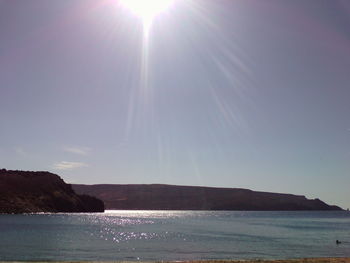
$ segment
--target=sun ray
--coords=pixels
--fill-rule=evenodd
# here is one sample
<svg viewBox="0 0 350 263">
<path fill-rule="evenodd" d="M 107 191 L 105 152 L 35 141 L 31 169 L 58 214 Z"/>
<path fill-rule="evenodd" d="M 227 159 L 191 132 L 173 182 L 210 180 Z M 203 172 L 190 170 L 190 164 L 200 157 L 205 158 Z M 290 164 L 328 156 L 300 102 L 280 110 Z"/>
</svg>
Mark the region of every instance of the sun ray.
<svg viewBox="0 0 350 263">
<path fill-rule="evenodd" d="M 154 19 L 157 15 L 166 10 L 171 6 L 174 1 L 175 0 L 120 0 L 120 4 L 124 7 L 128 9 L 133 13 L 142 19 L 144 33 L 146 37 L 148 35 Z"/>
</svg>

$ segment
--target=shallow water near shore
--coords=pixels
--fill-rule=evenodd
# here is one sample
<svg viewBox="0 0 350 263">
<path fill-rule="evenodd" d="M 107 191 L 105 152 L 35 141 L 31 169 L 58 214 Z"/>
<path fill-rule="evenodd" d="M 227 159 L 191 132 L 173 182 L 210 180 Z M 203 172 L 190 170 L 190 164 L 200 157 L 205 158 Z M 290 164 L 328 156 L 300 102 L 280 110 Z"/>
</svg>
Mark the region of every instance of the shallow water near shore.
<svg viewBox="0 0 350 263">
<path fill-rule="evenodd" d="M 350 213 L 345 211 L 303 212 L 251 212 L 229 211 L 106 211 L 105 213 L 91 214 L 37 214 L 15 215 L 0 215 L 0 260 L 11 261 L 108 261 L 115 260 L 142 261 L 218 259 L 280 259 L 314 257 L 350 257 Z M 335 240 L 341 240 L 341 244 L 337 245 Z"/>
</svg>

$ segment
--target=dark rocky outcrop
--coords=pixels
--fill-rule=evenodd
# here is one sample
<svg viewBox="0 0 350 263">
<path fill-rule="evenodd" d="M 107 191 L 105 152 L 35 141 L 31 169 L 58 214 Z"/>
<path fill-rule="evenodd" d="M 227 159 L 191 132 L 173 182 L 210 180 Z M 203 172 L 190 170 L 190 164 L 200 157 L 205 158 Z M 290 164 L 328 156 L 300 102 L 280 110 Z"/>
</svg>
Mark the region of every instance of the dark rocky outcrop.
<svg viewBox="0 0 350 263">
<path fill-rule="evenodd" d="M 309 200 L 304 196 L 285 194 L 262 192 L 258 192 L 245 189 L 231 188 L 220 188 L 166 185 L 106 185 L 73 185 L 73 189 L 80 194 L 89 194 L 103 200 L 107 209 L 130 209 L 153 210 L 245 210 L 270 211 L 277 210 L 281 211 L 304 210 L 343 210 L 339 207 L 331 206 L 318 199 Z"/>
<path fill-rule="evenodd" d="M 12 171 L 8 171 L 3 168 L 0 172 L 0 213 L 23 213 L 46 212 L 104 212 L 104 205 L 102 201 L 94 197 L 85 195 L 77 195 L 73 190 L 71 186 L 67 184 L 57 175 L 47 172 Z"/>
</svg>

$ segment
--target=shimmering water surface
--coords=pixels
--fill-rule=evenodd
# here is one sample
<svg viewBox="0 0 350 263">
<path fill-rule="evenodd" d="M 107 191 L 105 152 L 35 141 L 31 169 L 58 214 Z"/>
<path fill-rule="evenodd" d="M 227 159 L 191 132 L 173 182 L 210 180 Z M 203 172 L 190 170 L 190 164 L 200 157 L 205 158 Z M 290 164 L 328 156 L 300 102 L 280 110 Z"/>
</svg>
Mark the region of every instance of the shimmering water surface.
<svg viewBox="0 0 350 263">
<path fill-rule="evenodd" d="M 222 212 L 212 211 L 107 211 L 106 213 L 92 214 L 39 214 L 17 215 L 0 215 L 0 260 L 120 260 L 178 260 L 201 259 L 264 259 L 314 257 L 337 257 L 350 256 L 350 212 L 344 212 Z M 335 244 L 336 239 L 343 241 L 339 246 Z"/>
</svg>

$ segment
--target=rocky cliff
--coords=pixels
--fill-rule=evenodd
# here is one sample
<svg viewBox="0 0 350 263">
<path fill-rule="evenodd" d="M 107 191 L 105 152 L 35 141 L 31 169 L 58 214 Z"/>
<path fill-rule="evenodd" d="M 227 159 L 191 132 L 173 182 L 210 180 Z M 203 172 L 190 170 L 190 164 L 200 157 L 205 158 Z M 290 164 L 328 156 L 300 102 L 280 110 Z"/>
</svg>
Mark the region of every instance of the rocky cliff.
<svg viewBox="0 0 350 263">
<path fill-rule="evenodd" d="M 73 189 L 80 194 L 89 194 L 103 200 L 107 209 L 130 209 L 153 210 L 254 210 L 267 211 L 278 210 L 282 211 L 291 210 L 341 210 L 341 208 L 336 206 L 330 206 L 318 199 L 311 200 L 301 196 L 289 194 L 285 194 L 262 192 L 258 192 L 245 189 L 231 188 L 218 188 L 168 185 L 73 185 Z"/>
<path fill-rule="evenodd" d="M 83 195 L 77 195 L 73 190 L 71 186 L 67 184 L 57 175 L 47 172 L 8 171 L 3 168 L 0 172 L 0 213 L 22 213 L 45 212 L 104 212 L 104 205 L 102 201 L 94 197 Z"/>
</svg>

